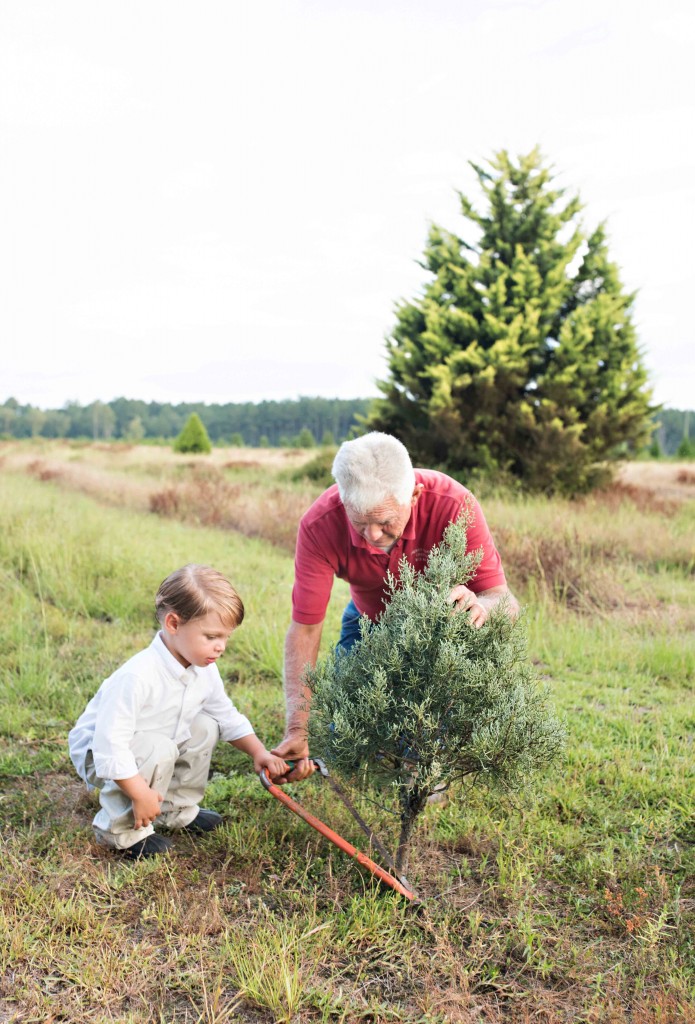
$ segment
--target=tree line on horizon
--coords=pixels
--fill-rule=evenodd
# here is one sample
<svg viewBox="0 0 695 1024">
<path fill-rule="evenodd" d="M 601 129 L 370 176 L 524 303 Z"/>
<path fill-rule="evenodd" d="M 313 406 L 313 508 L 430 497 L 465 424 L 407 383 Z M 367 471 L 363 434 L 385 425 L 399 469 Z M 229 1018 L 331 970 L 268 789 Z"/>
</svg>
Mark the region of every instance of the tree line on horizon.
<svg viewBox="0 0 695 1024">
<path fill-rule="evenodd" d="M 55 439 L 169 443 L 179 435 L 192 412 L 199 415 L 213 444 L 220 447 L 226 444 L 253 447 L 311 446 L 339 444 L 360 429 L 360 417 L 367 416 L 374 400 L 369 398 L 341 399 L 319 398 L 301 398 L 296 400 L 217 404 L 195 403 L 170 404 L 122 398 L 106 403 L 98 401 L 85 405 L 71 401 L 59 409 L 42 409 L 10 398 L 0 405 L 0 439 L 51 438 Z M 654 456 L 675 456 L 688 441 L 695 451 L 695 411 L 663 408 L 653 418 L 650 452 Z"/>
<path fill-rule="evenodd" d="M 98 401 L 85 405 L 69 401 L 61 409 L 43 410 L 31 405 L 21 405 L 12 397 L 0 406 L 0 438 L 60 438 L 78 440 L 142 442 L 169 442 L 180 434 L 191 414 L 196 413 L 200 418 L 212 443 L 219 446 L 269 447 L 331 445 L 342 442 L 357 428 L 357 417 L 366 415 L 372 400 L 367 398 L 344 399 L 313 397 L 301 397 L 295 400 L 216 404 L 196 403 L 173 404 L 121 398 L 106 403 Z"/>
</svg>

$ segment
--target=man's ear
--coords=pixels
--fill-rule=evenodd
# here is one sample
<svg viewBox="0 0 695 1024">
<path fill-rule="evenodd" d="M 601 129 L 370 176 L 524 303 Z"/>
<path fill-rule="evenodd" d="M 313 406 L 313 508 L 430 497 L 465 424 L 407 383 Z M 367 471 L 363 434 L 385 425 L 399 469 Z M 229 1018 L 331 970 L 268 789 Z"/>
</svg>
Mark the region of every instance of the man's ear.
<svg viewBox="0 0 695 1024">
<path fill-rule="evenodd" d="M 169 634 L 173 635 L 177 632 L 180 622 L 178 615 L 172 611 L 168 611 L 165 616 L 162 624 L 164 628 Z"/>
<path fill-rule="evenodd" d="M 417 503 L 418 500 L 424 489 L 424 484 L 418 483 L 415 487 L 412 494 L 410 503 L 413 508 Z"/>
</svg>

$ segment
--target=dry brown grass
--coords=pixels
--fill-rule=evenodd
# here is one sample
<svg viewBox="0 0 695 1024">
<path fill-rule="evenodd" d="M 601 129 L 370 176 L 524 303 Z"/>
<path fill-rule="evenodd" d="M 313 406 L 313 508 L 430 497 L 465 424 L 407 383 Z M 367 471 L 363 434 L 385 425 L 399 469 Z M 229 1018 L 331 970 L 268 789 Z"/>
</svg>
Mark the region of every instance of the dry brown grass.
<svg viewBox="0 0 695 1024">
<path fill-rule="evenodd" d="M 162 446 L 99 442 L 95 443 L 39 440 L 0 442 L 0 453 L 6 469 L 22 469 L 29 462 L 38 458 L 64 463 L 84 461 L 112 470 L 141 470 L 145 472 L 176 469 L 186 462 L 222 468 L 230 462 L 239 467 L 259 466 L 274 471 L 298 468 L 315 457 L 315 450 L 291 448 L 214 448 L 209 455 L 184 455 L 174 452 L 171 447 Z"/>
<path fill-rule="evenodd" d="M 138 511 L 148 510 L 151 485 L 147 481 L 102 467 L 84 463 L 72 463 L 50 458 L 36 458 L 18 466 L 30 475 L 43 482 L 52 482 L 66 489 L 84 494 L 106 505 L 131 508 Z"/>
<path fill-rule="evenodd" d="M 695 495 L 688 464 L 645 462 L 625 464 L 613 484 L 564 506 L 566 515 L 558 518 L 558 503 L 539 498 L 515 503 L 500 498 L 485 502 L 487 516 L 494 529 L 511 585 L 525 595 L 531 589 L 577 612 L 610 612 L 657 607 L 658 601 L 636 578 L 636 566 L 655 572 L 666 563 L 691 573 L 695 562 L 695 549 L 687 529 L 672 530 L 665 544 L 664 522 L 678 517 L 686 501 Z M 212 456 L 181 456 L 166 448 L 102 444 L 76 447 L 57 442 L 43 445 L 4 444 L 0 451 L 6 469 L 22 469 L 39 480 L 84 493 L 99 501 L 201 525 L 238 531 L 246 536 L 262 538 L 288 552 L 293 552 L 299 519 L 321 489 L 319 483 L 289 481 L 289 470 L 305 464 L 315 456 L 310 450 L 282 449 L 214 449 Z"/>
<path fill-rule="evenodd" d="M 290 552 L 294 551 L 298 521 L 313 499 L 315 493 L 308 488 L 281 486 L 258 482 L 235 483 L 225 478 L 223 473 L 211 467 L 195 467 L 185 480 L 151 493 L 149 507 L 152 512 L 180 520 L 218 528 L 235 530 L 246 536 L 261 538 Z"/>
<path fill-rule="evenodd" d="M 176 455 L 167 449 L 131 446 L 97 445 L 76 449 L 56 444 L 38 456 L 34 446 L 22 449 L 12 445 L 2 455 L 5 469 L 23 471 L 39 480 L 85 494 L 105 504 L 145 511 L 191 523 L 236 531 L 246 536 L 261 538 L 289 552 L 293 552 L 299 519 L 317 494 L 312 486 L 276 482 L 276 477 L 281 471 L 295 469 L 312 457 L 312 452 L 293 449 L 215 449 L 213 458 Z M 250 471 L 241 483 L 225 475 L 228 471 Z"/>
<path fill-rule="evenodd" d="M 643 462 L 628 462 L 621 465 L 617 477 L 618 482 L 633 487 L 646 490 L 661 498 L 672 499 L 678 502 L 695 498 L 695 468 L 692 462 L 674 462 L 647 461 Z"/>
<path fill-rule="evenodd" d="M 646 608 L 655 603 L 650 581 L 666 570 L 676 569 L 685 579 L 695 571 L 695 546 L 688 503 L 667 497 L 635 484 L 618 481 L 611 486 L 573 501 L 532 497 L 512 501 L 493 496 L 485 501 L 485 511 L 501 553 L 510 584 L 524 592 L 529 584 L 559 599 L 569 607 L 579 610 L 595 607 L 611 610 L 637 603 Z"/>
<path fill-rule="evenodd" d="M 658 489 L 643 484 L 631 483 L 625 480 L 618 478 L 606 487 L 594 491 L 589 498 L 579 499 L 578 504 L 589 501 L 602 506 L 611 511 L 615 511 L 626 503 L 631 505 L 637 511 L 648 514 L 657 514 L 671 517 L 677 513 L 682 503 L 683 498 L 661 494 Z"/>
<path fill-rule="evenodd" d="M 532 585 L 540 595 L 555 601 L 574 611 L 587 613 L 624 607 L 627 602 L 627 596 L 616 575 L 617 552 L 612 548 L 602 551 L 602 558 L 595 558 L 587 544 L 581 538 L 575 528 L 568 528 L 564 523 L 556 523 L 554 529 L 544 534 L 533 535 L 502 527 L 495 531 L 504 554 L 506 574 L 513 590 L 526 594 Z"/>
</svg>

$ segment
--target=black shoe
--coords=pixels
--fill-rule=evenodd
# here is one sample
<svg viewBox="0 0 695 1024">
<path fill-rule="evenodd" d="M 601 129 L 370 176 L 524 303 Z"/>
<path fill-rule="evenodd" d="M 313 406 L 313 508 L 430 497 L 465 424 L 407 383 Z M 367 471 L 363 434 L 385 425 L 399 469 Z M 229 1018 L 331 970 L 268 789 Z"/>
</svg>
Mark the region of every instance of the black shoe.
<svg viewBox="0 0 695 1024">
<path fill-rule="evenodd" d="M 223 820 L 222 816 L 215 811 L 201 808 L 198 813 L 195 819 L 187 825 L 183 827 L 183 831 L 187 831 L 193 833 L 206 833 L 214 830 L 222 824 Z"/>
<path fill-rule="evenodd" d="M 122 853 L 125 858 L 132 859 L 137 859 L 153 857 L 167 852 L 172 845 L 172 840 L 156 834 L 151 834 L 144 839 L 123 850 Z"/>
</svg>

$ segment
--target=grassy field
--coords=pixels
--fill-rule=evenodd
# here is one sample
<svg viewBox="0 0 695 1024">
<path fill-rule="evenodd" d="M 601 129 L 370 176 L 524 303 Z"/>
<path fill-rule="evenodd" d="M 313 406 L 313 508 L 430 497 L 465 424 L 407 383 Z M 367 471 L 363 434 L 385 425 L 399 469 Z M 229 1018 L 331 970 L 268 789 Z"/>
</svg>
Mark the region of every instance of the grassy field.
<svg viewBox="0 0 695 1024">
<path fill-rule="evenodd" d="M 41 443 L 0 444 L 0 587 L 2 591 L 0 710 L 0 1021 L 226 1024 L 230 1022 L 403 1022 L 429 1024 L 488 1022 L 695 1022 L 694 845 L 695 467 L 671 465 L 663 478 L 627 466 L 617 486 L 575 503 L 480 492 L 514 589 L 524 603 L 530 654 L 570 732 L 565 762 L 534 791 L 512 798 L 465 786 L 427 809 L 408 873 L 425 902 L 419 913 L 379 888 L 343 856 L 264 792 L 244 756 L 222 743 L 215 753 L 206 804 L 225 814 L 225 827 L 201 840 L 177 836 L 173 854 L 156 862 L 123 863 L 95 844 L 90 825 L 94 808 L 68 762 L 66 733 L 106 674 L 152 639 L 152 597 L 163 576 L 187 561 L 209 562 L 230 575 L 244 598 L 248 614 L 220 664 L 230 692 L 269 746 L 282 735 L 281 650 L 290 607 L 293 537 L 298 517 L 322 486 L 295 476 L 313 455 L 298 451 L 216 451 L 211 459 L 175 457 L 165 449 Z M 349 817 L 312 779 L 290 792 L 360 847 L 363 839 Z M 382 836 L 394 836 L 389 814 L 360 796 L 357 803 Z M 336 586 L 323 641 L 334 643 L 347 588 Z"/>
</svg>

